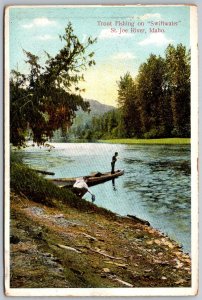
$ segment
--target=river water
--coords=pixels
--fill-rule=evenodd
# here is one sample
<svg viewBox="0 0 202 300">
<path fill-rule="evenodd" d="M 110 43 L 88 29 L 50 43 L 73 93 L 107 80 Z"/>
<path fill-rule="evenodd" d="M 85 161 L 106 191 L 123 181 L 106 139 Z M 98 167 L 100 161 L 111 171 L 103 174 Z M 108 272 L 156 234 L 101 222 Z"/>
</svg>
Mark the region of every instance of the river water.
<svg viewBox="0 0 202 300">
<path fill-rule="evenodd" d="M 190 145 L 132 145 L 89 143 L 53 143 L 54 148 L 50 152 L 48 147 L 29 147 L 17 152 L 20 156 L 23 151 L 23 159 L 25 163 L 35 168 L 55 172 L 55 176 L 48 176 L 52 178 L 65 177 L 79 177 L 83 175 L 87 175 L 93 172 L 105 172 L 110 171 L 111 163 L 111 158 L 116 150 L 119 154 L 119 158 L 116 164 L 116 169 L 124 169 L 125 173 L 124 175 L 116 179 L 113 186 L 112 181 L 92 187 L 91 190 L 96 196 L 95 204 L 104 207 L 121 215 L 131 214 L 149 221 L 152 227 L 157 228 L 182 245 L 185 252 L 191 252 L 191 197 L 190 174 L 191 170 L 190 161 Z M 88 193 L 83 197 L 90 201 L 91 199 L 90 194 Z"/>
</svg>

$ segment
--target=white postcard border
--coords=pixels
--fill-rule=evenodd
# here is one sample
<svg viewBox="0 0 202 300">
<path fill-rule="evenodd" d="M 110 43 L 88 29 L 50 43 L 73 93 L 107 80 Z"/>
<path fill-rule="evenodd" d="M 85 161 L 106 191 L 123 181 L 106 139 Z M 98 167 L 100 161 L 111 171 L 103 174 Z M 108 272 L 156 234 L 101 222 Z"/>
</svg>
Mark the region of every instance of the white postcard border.
<svg viewBox="0 0 202 300">
<path fill-rule="evenodd" d="M 10 205 L 9 201 L 10 195 L 9 181 L 10 177 L 10 153 L 10 143 L 9 126 L 10 122 L 9 113 L 9 36 L 9 7 L 74 7 L 78 8 L 93 7 L 103 7 L 106 5 L 28 5 L 15 5 L 7 7 L 5 14 L 5 18 L 6 22 L 5 27 L 5 51 L 4 60 L 5 78 L 4 117 L 4 200 L 4 227 L 4 258 L 5 264 L 4 268 L 5 272 L 5 292 L 6 296 L 92 296 L 175 296 L 187 296 L 196 295 L 198 288 L 198 214 L 198 47 L 197 49 L 198 41 L 196 29 L 197 27 L 197 7 L 189 5 L 190 6 L 190 21 L 191 57 L 191 140 L 191 179 L 192 211 L 191 215 L 192 225 L 192 237 L 191 241 L 192 245 L 192 286 L 189 288 L 108 288 L 95 288 L 91 289 L 83 288 L 60 288 L 56 289 L 48 288 L 41 289 L 17 288 L 10 288 L 10 249 L 9 244 L 10 228 L 9 230 Z M 148 4 L 150 5 L 141 4 L 145 7 L 158 6 L 183 6 L 183 4 L 160 5 L 156 4 Z M 124 5 L 124 7 L 133 7 L 138 5 Z"/>
</svg>

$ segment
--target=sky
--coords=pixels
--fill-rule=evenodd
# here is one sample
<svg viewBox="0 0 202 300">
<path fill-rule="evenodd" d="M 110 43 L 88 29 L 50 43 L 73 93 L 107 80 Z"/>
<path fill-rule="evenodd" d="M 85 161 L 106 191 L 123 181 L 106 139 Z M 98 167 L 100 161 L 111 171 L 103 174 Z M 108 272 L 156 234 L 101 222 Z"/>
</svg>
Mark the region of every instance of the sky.
<svg viewBox="0 0 202 300">
<path fill-rule="evenodd" d="M 74 31 L 81 41 L 85 42 L 90 35 L 93 38 L 97 38 L 97 42 L 90 47 L 90 52 L 95 51 L 95 57 L 96 65 L 84 72 L 85 82 L 81 83 L 80 87 L 85 88 L 85 92 L 81 94 L 84 98 L 97 100 L 102 103 L 117 106 L 117 93 L 118 87 L 117 83 L 124 74 L 128 71 L 134 78 L 138 73 L 139 66 L 146 61 L 151 53 L 163 56 L 165 55 L 165 50 L 169 43 L 176 45 L 181 43 L 190 49 L 190 10 L 189 6 L 165 6 L 138 6 L 128 7 L 124 6 L 72 7 L 13 7 L 9 9 L 9 66 L 10 70 L 17 69 L 22 72 L 28 72 L 28 67 L 25 61 L 25 56 L 23 49 L 39 56 L 42 66 L 46 58 L 45 51 L 54 56 L 62 48 L 62 44 L 59 38 L 63 33 L 68 22 L 72 23 Z"/>
</svg>

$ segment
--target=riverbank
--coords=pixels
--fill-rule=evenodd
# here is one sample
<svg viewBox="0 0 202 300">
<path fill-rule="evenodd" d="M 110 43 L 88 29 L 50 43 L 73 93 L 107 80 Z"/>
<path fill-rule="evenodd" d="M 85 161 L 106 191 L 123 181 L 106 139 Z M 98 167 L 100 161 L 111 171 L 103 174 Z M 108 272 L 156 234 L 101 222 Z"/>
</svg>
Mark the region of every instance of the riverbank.
<svg viewBox="0 0 202 300">
<path fill-rule="evenodd" d="M 132 144 L 153 145 L 151 144 L 158 145 L 186 145 L 191 143 L 191 139 L 189 138 L 172 138 L 154 139 L 139 139 L 129 138 L 126 138 L 122 139 L 115 139 L 99 140 L 99 142 L 103 143 L 122 144 Z"/>
<path fill-rule="evenodd" d="M 157 230 L 136 219 L 118 216 L 107 210 L 99 207 L 87 201 L 75 198 L 64 191 L 60 199 L 56 194 L 55 185 L 52 191 L 53 195 L 40 192 L 33 194 L 29 184 L 29 192 L 22 186 L 16 190 L 16 184 L 11 193 L 11 245 L 10 249 L 11 259 L 11 288 L 95 288 L 128 287 L 191 287 L 191 263 L 189 255 L 184 253 L 178 244 Z M 39 175 L 33 173 L 33 183 Z M 46 180 L 40 178 L 42 187 Z M 48 183 L 49 188 L 50 192 L 50 183 Z"/>
<path fill-rule="evenodd" d="M 59 188 L 46 180 L 40 175 L 18 162 L 12 162 L 11 167 L 10 227 L 10 258 L 11 262 L 10 277 L 11 288 L 81 288 L 156 287 L 191 287 L 191 261 L 189 255 L 183 252 L 181 248 L 177 243 L 139 219 L 120 216 L 85 200 L 78 198 L 68 190 Z M 109 200 L 103 196 L 103 201 Z"/>
</svg>

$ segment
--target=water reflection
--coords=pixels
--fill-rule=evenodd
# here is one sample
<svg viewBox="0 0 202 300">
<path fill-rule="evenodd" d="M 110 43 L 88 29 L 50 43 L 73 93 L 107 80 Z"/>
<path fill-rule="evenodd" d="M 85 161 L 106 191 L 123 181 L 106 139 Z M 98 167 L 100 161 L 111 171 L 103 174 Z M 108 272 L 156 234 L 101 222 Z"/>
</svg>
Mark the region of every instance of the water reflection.
<svg viewBox="0 0 202 300">
<path fill-rule="evenodd" d="M 114 191 L 118 191 L 117 190 L 115 183 L 115 178 L 113 178 L 112 181 L 112 186 Z"/>
</svg>

